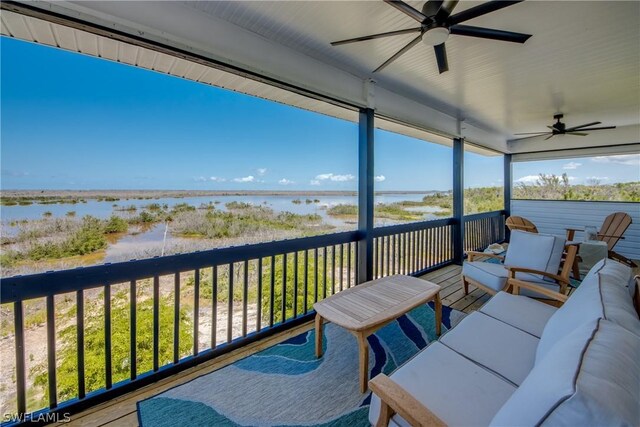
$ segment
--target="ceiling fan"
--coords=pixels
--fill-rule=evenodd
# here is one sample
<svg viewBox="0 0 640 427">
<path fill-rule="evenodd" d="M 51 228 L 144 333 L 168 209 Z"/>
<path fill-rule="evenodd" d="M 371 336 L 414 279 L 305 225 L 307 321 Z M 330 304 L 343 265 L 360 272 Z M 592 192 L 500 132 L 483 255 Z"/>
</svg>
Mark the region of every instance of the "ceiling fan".
<svg viewBox="0 0 640 427">
<path fill-rule="evenodd" d="M 421 41 L 434 49 L 440 75 L 449 69 L 446 51 L 444 43 L 450 35 L 458 35 L 519 43 L 523 43 L 532 35 L 494 29 L 460 24 L 466 21 L 505 8 L 524 0 L 510 1 L 496 0 L 487 2 L 455 14 L 451 15 L 458 1 L 429 0 L 422 6 L 422 13 L 401 0 L 383 0 L 387 3 L 420 23 L 419 27 L 404 29 L 332 42 L 330 45 L 334 46 L 411 33 L 418 33 L 420 34 L 401 49 L 376 69 L 374 73 L 380 71 L 411 49 Z"/>
<path fill-rule="evenodd" d="M 563 118 L 563 114 L 560 113 L 553 116 L 556 121 L 553 125 L 547 127 L 552 131 L 525 133 L 517 133 L 513 135 L 530 135 L 525 137 L 516 139 L 519 140 L 547 135 L 550 135 L 545 140 L 549 139 L 556 135 L 562 135 L 566 134 L 570 135 L 585 136 L 589 134 L 585 131 L 589 131 L 611 129 L 615 129 L 617 126 L 589 127 L 600 124 L 602 123 L 598 121 L 568 128 L 559 120 Z"/>
</svg>

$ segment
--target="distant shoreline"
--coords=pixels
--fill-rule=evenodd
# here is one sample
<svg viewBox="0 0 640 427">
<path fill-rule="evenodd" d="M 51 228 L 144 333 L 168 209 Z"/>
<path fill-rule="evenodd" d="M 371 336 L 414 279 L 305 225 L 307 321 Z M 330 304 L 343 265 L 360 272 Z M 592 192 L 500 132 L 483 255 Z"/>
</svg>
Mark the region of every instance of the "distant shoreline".
<svg viewBox="0 0 640 427">
<path fill-rule="evenodd" d="M 228 196 L 351 196 L 356 196 L 358 191 L 322 191 L 312 190 L 308 191 L 256 190 L 0 190 L 0 197 L 5 198 L 27 199 L 50 198 L 69 199 L 80 198 L 85 199 L 112 198 L 129 199 L 142 197 L 147 198 L 187 197 Z M 399 190 L 395 191 L 376 191 L 375 195 L 400 194 L 428 194 L 436 192 L 441 193 L 447 193 L 452 190 L 443 191 L 439 190 L 405 191 Z"/>
</svg>

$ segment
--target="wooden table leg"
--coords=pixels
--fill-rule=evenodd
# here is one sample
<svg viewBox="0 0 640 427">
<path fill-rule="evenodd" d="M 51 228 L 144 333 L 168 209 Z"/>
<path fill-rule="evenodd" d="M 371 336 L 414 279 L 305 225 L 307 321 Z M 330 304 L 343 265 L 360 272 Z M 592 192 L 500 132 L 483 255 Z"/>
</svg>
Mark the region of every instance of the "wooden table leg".
<svg viewBox="0 0 640 427">
<path fill-rule="evenodd" d="M 358 333 L 357 336 L 359 351 L 359 371 L 360 389 L 361 393 L 365 393 L 368 388 L 368 358 L 369 354 L 368 343 L 366 335 L 362 333 Z"/>
<path fill-rule="evenodd" d="M 323 322 L 322 318 L 320 314 L 316 314 L 315 321 L 315 332 L 316 336 L 315 341 L 315 349 L 316 357 L 318 358 L 322 357 L 323 353 Z"/>
<path fill-rule="evenodd" d="M 435 296 L 434 302 L 435 308 L 435 328 L 437 336 L 441 336 L 442 311 L 442 305 L 439 293 L 438 292 Z"/>
</svg>

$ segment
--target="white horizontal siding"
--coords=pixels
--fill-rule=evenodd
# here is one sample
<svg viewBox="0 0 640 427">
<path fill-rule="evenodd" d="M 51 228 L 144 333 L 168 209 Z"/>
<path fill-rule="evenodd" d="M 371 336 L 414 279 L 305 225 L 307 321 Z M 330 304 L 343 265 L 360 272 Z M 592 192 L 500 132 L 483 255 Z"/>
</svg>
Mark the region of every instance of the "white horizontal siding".
<svg viewBox="0 0 640 427">
<path fill-rule="evenodd" d="M 525 200 L 511 200 L 511 215 L 526 217 L 535 224 L 541 233 L 546 233 L 558 235 L 565 235 L 565 229 L 570 227 L 581 228 L 588 226 L 594 226 L 599 230 L 606 216 L 615 212 L 627 212 L 632 218 L 632 223 L 624 235 L 625 239 L 619 241 L 614 250 L 619 253 L 631 259 L 640 260 L 640 203 L 596 202 Z M 576 233 L 576 240 L 582 240 L 582 233 Z"/>
</svg>

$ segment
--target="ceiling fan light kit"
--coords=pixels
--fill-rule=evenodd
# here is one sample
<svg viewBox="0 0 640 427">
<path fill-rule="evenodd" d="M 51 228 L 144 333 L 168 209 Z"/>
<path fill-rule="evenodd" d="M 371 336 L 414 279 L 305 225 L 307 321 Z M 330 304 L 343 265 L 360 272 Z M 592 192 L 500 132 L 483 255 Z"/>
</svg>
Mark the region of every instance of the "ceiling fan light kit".
<svg viewBox="0 0 640 427">
<path fill-rule="evenodd" d="M 436 46 L 444 43 L 448 39 L 450 32 L 446 27 L 434 27 L 427 30 L 422 34 L 422 42 L 426 45 L 430 47 Z"/>
<path fill-rule="evenodd" d="M 531 35 L 487 28 L 464 25 L 459 25 L 463 22 L 501 9 L 518 3 L 524 0 L 509 1 L 503 0 L 494 0 L 470 8 L 455 15 L 451 15 L 458 2 L 457 0 L 444 1 L 440 0 L 428 0 L 423 6 L 422 11 L 417 10 L 408 4 L 400 0 L 383 0 L 388 4 L 420 23 L 420 27 L 393 31 L 332 42 L 330 45 L 334 46 L 412 33 L 420 33 L 416 37 L 376 69 L 372 72 L 379 72 L 408 51 L 421 41 L 426 45 L 433 48 L 440 75 L 449 70 L 445 44 L 450 35 L 455 35 L 519 43 L 524 43 Z"/>
</svg>

